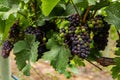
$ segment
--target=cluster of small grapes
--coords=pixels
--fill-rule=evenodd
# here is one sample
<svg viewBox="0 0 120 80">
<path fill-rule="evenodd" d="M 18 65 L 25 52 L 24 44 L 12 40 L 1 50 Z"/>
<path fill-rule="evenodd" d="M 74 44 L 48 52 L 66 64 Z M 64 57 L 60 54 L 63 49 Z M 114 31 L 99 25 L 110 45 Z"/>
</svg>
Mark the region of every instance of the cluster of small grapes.
<svg viewBox="0 0 120 80">
<path fill-rule="evenodd" d="M 8 40 L 7 40 L 3 43 L 2 48 L 2 55 L 5 59 L 6 58 L 9 56 L 10 52 L 12 49 L 13 48 L 13 44 Z"/>
<path fill-rule="evenodd" d="M 92 32 L 93 30 L 94 35 L 93 39 L 95 48 L 99 50 L 104 50 L 107 44 L 108 40 L 107 37 L 108 39 L 110 26 L 107 22 L 104 21 L 104 17 L 100 15 L 99 15 L 97 16 L 90 21 L 89 20 L 88 24 L 91 28 Z"/>
<path fill-rule="evenodd" d="M 9 56 L 11 49 L 12 51 L 13 45 L 15 42 L 15 40 L 18 36 L 19 38 L 19 35 L 20 31 L 18 22 L 15 22 L 12 26 L 11 28 L 10 26 L 9 36 L 8 34 L 8 39 L 6 40 L 5 41 L 2 46 L 2 54 L 1 55 L 5 58 L 7 58 Z"/>
<path fill-rule="evenodd" d="M 19 27 L 20 29 L 18 22 L 14 23 L 10 29 L 9 34 L 9 38 L 12 39 L 10 38 L 14 39 L 18 37 L 19 37 L 20 30 Z"/>
<path fill-rule="evenodd" d="M 80 24 L 80 16 L 77 14 L 73 14 L 75 15 L 71 15 L 68 19 L 69 22 L 70 20 L 70 25 L 67 27 L 60 29 L 60 36 L 61 34 L 63 38 L 64 35 L 65 43 L 67 43 L 70 49 L 72 54 L 74 55 L 74 54 L 79 56 L 80 57 L 84 59 L 84 58 L 88 58 L 87 57 L 90 52 L 90 42 L 91 42 L 89 33 L 88 28 L 89 27 L 85 24 Z"/>
<path fill-rule="evenodd" d="M 45 41 L 43 41 L 43 35 L 45 38 L 43 31 L 40 30 L 42 29 L 30 26 L 26 28 L 25 33 L 26 34 L 32 34 L 36 36 L 36 41 L 39 41 L 40 43 L 38 47 L 38 57 L 40 58 L 41 57 L 43 52 L 47 50 L 44 44 L 43 46 L 42 43 L 43 45 Z"/>
<path fill-rule="evenodd" d="M 46 35 L 46 33 L 50 31 L 51 29 L 54 30 L 56 29 L 56 24 L 52 22 L 46 21 L 45 20 L 45 24 L 43 26 L 33 27 L 31 26 L 27 27 L 25 31 L 24 30 L 25 34 L 32 34 L 36 36 L 36 41 L 40 42 L 39 46 L 38 47 L 38 59 L 42 57 L 40 56 L 42 56 L 44 52 L 48 51 L 48 48 L 47 50 L 45 43 L 46 45 L 47 40 Z"/>
</svg>

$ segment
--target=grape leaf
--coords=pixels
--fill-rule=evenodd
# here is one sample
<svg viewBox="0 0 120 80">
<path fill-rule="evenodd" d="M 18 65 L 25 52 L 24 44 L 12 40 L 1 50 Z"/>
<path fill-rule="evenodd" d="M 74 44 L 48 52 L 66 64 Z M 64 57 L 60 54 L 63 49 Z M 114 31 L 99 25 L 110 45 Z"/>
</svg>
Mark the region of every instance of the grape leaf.
<svg viewBox="0 0 120 80">
<path fill-rule="evenodd" d="M 0 0 L 0 11 L 7 11 L 9 8 L 9 1 L 7 0 Z"/>
<path fill-rule="evenodd" d="M 89 6 L 94 5 L 96 4 L 96 0 L 88 0 Z"/>
<path fill-rule="evenodd" d="M 73 4 L 69 3 L 66 7 L 66 9 L 64 13 L 64 15 L 68 16 L 69 15 L 75 14 L 76 12 L 75 8 L 74 8 Z M 81 10 L 77 8 L 79 7 L 76 6 L 77 9 L 80 14 L 81 14 Z"/>
<path fill-rule="evenodd" d="M 3 34 L 5 29 L 5 21 L 0 19 L 0 34 Z"/>
<path fill-rule="evenodd" d="M 115 51 L 115 55 L 116 55 L 120 56 L 120 49 L 119 49 Z"/>
<path fill-rule="evenodd" d="M 85 66 L 85 65 L 82 59 L 77 56 L 74 56 L 72 60 L 71 59 L 71 63 L 77 66 Z"/>
<path fill-rule="evenodd" d="M 10 15 L 8 19 L 5 20 L 5 26 L 3 26 L 4 28 L 4 32 L 2 38 L 2 40 L 5 40 L 7 38 L 8 34 L 9 31 L 11 26 L 12 26 L 15 21 L 15 17 L 12 15 Z"/>
<path fill-rule="evenodd" d="M 50 51 L 44 53 L 43 57 L 42 58 L 46 60 L 50 60 L 51 64 L 55 69 L 61 73 L 63 73 L 64 72 L 69 61 L 69 57 L 71 56 L 69 49 L 62 45 L 59 45 L 57 41 L 52 38 L 48 40 L 47 47 L 48 49 L 49 47 Z"/>
<path fill-rule="evenodd" d="M 41 4 L 42 8 L 42 11 L 45 16 L 48 16 L 50 13 L 60 0 L 41 0 L 42 2 L 42 6 Z"/>
<path fill-rule="evenodd" d="M 18 65 L 18 68 L 21 72 L 22 70 L 25 75 L 30 75 L 31 63 L 35 62 L 37 59 L 38 54 L 37 56 L 37 54 L 38 50 L 37 50 L 39 43 L 40 42 L 35 42 L 35 36 L 31 35 L 27 35 L 25 40 L 18 41 L 18 42 L 14 44 L 14 50 L 13 48 L 14 52 L 14 53 L 16 57 L 15 56 L 17 67 Z"/>
<path fill-rule="evenodd" d="M 115 79 L 120 80 L 120 76 L 119 78 L 120 74 L 120 57 L 116 57 L 114 60 L 115 62 L 115 66 L 111 69 L 112 73 L 112 77 Z"/>
<path fill-rule="evenodd" d="M 87 8 L 89 4 L 88 5 L 88 0 L 73 0 L 74 4 L 78 6 L 76 7 L 85 8 L 86 9 Z"/>
<path fill-rule="evenodd" d="M 110 6 L 106 8 L 107 17 L 106 15 L 105 19 L 108 23 L 116 26 L 118 30 L 119 28 L 120 30 L 120 14 L 119 16 L 120 12 L 120 2 L 117 2 L 110 4 Z"/>
<path fill-rule="evenodd" d="M 13 5 L 11 9 L 6 12 L 1 12 L 1 14 L 3 14 L 2 20 L 3 19 L 4 20 L 8 19 L 11 14 L 14 14 L 12 15 L 16 16 L 17 12 L 19 9 L 18 5 Z"/>
<path fill-rule="evenodd" d="M 94 4 L 91 8 L 93 9 L 91 10 L 97 10 L 109 5 L 110 4 L 109 0 L 100 0 L 100 2 L 97 2 L 95 6 Z"/>
</svg>

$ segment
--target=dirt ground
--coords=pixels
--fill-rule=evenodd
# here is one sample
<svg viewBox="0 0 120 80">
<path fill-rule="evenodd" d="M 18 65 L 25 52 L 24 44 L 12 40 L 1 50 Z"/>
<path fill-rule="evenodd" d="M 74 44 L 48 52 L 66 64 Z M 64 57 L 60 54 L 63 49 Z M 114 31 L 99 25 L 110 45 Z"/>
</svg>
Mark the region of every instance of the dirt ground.
<svg viewBox="0 0 120 80">
<path fill-rule="evenodd" d="M 49 64 L 49 62 L 46 62 L 42 60 L 40 60 L 32 66 L 31 72 L 31 76 L 25 76 L 18 70 L 14 60 L 14 56 L 12 54 L 11 61 L 12 65 L 11 63 L 12 72 L 15 76 L 19 78 L 19 80 L 113 80 L 111 76 L 109 71 L 107 70 L 109 69 L 104 69 L 101 71 L 97 68 L 91 64 L 89 63 L 87 63 L 86 67 L 79 67 L 78 69 L 78 73 L 74 74 L 76 73 L 72 74 L 72 77 L 68 79 L 62 74 L 60 74 L 53 69 Z"/>
</svg>

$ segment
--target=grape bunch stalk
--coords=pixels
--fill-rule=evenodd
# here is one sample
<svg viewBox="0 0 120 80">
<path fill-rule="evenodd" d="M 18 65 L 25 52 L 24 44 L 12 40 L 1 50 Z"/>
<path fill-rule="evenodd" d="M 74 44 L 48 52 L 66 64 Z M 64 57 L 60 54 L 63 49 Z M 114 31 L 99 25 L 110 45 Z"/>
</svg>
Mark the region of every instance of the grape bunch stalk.
<svg viewBox="0 0 120 80">
<path fill-rule="evenodd" d="M 70 51 L 71 49 L 71 54 L 74 55 L 78 55 L 79 57 L 84 59 L 87 58 L 88 54 L 90 54 L 90 43 L 91 41 L 89 31 L 87 24 L 81 24 L 80 21 L 80 16 L 78 14 L 74 14 L 74 15 L 69 16 L 68 20 L 70 23 L 68 27 L 66 28 L 67 27 L 60 29 L 60 35 L 64 35 L 63 36 L 65 40 L 64 42 L 68 44 Z"/>
</svg>

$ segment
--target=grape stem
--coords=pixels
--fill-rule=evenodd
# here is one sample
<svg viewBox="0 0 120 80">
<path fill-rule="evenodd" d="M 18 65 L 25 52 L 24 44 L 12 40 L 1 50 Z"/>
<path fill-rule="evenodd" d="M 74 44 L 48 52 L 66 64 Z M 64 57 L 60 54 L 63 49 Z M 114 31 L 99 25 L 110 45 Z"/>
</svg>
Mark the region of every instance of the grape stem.
<svg viewBox="0 0 120 80">
<path fill-rule="evenodd" d="M 87 61 L 91 64 L 96 67 L 100 70 L 102 71 L 102 69 L 98 66 L 87 59 L 84 59 Z"/>
<path fill-rule="evenodd" d="M 93 13 L 91 18 L 95 18 L 94 17 L 97 11 L 96 9 Z"/>
<path fill-rule="evenodd" d="M 91 6 L 88 6 L 88 7 L 83 17 L 83 23 L 87 22 L 86 21 L 86 19 L 90 10 Z"/>
<path fill-rule="evenodd" d="M 37 13 L 37 0 L 34 0 L 33 5 L 32 3 L 33 7 L 35 16 L 35 22 L 36 26 L 38 26 L 37 19 L 38 18 Z"/>
</svg>

